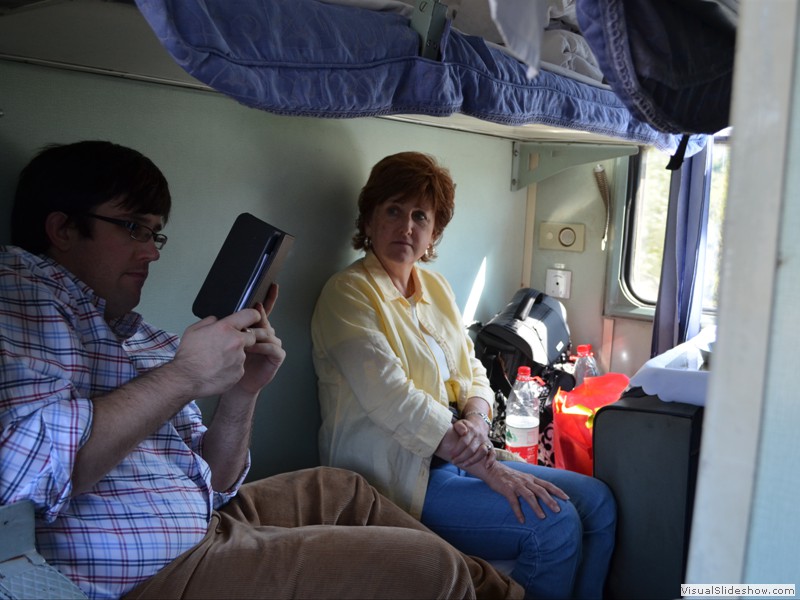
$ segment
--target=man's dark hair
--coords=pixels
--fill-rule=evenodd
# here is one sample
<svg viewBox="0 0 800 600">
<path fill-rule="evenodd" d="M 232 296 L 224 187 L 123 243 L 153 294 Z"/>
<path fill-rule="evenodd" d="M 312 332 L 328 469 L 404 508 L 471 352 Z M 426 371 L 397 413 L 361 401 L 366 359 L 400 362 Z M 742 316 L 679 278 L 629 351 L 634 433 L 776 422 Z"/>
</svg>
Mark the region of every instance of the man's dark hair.
<svg viewBox="0 0 800 600">
<path fill-rule="evenodd" d="M 34 253 L 45 253 L 51 245 L 45 230 L 45 222 L 48 215 L 54 212 L 62 212 L 72 217 L 82 236 L 91 237 L 91 227 L 88 219 L 82 216 L 109 200 L 119 199 L 122 207 L 136 213 L 161 215 L 166 223 L 171 206 L 171 198 L 166 178 L 154 163 L 138 151 L 106 141 L 83 141 L 71 144 L 47 146 L 36 155 L 20 173 L 11 216 L 11 243 Z"/>
</svg>

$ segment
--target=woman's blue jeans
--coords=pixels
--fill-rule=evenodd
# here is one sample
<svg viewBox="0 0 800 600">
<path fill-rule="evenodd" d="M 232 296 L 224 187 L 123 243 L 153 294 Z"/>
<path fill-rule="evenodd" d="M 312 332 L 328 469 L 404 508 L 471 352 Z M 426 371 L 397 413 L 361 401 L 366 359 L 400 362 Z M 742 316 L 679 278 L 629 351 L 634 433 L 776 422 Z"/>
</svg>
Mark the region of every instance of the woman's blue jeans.
<svg viewBox="0 0 800 600">
<path fill-rule="evenodd" d="M 543 506 L 546 517 L 540 520 L 525 501 L 521 501 L 526 523 L 519 523 L 507 500 L 479 479 L 452 465 L 434 457 L 421 520 L 424 524 L 464 553 L 480 557 L 490 561 L 517 561 L 510 576 L 525 588 L 527 598 L 601 598 L 615 540 L 616 506 L 611 492 L 603 482 L 574 472 L 518 462 L 504 462 L 508 467 L 529 473 L 555 484 L 569 496 L 569 502 L 557 499 L 562 509 L 558 514 Z"/>
</svg>

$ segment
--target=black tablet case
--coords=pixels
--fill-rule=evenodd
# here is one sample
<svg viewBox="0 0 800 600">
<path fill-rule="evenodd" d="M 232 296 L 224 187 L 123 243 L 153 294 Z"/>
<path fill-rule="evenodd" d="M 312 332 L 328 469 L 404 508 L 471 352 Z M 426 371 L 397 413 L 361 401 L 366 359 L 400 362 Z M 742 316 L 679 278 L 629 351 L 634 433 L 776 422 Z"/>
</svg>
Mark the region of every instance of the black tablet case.
<svg viewBox="0 0 800 600">
<path fill-rule="evenodd" d="M 211 315 L 222 318 L 244 308 L 249 308 L 264 300 L 294 241 L 293 236 L 248 213 L 242 213 L 237 217 L 204 282 L 192 306 L 193 313 L 201 319 Z"/>
</svg>

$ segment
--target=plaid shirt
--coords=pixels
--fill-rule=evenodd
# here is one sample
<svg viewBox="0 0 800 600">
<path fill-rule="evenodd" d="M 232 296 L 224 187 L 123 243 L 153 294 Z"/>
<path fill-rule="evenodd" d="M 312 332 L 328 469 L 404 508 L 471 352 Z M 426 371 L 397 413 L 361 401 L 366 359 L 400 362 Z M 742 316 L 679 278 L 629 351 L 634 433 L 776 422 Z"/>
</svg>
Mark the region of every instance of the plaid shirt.
<svg viewBox="0 0 800 600">
<path fill-rule="evenodd" d="M 110 324 L 103 319 L 104 301 L 55 261 L 12 247 L 0 247 L 0 505 L 29 498 L 37 508 L 37 545 L 43 556 L 94 598 L 119 597 L 197 543 L 205 535 L 212 510 L 225 504 L 238 489 L 247 469 L 233 489 L 223 494 L 212 490 L 210 468 L 201 457 L 204 428 L 198 408 L 193 401 L 149 436 L 88 492 L 72 497 L 71 475 L 77 453 L 92 432 L 93 398 L 116 389 L 136 376 L 172 360 L 179 338 L 145 324 L 137 313 L 131 313 Z"/>
</svg>

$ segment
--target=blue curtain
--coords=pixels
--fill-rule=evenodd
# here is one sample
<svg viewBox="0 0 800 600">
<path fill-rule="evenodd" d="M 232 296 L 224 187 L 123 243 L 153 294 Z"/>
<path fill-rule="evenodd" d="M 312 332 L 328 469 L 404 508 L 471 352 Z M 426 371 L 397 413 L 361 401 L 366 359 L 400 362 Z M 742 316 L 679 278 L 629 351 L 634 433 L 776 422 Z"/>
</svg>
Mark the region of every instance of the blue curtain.
<svg viewBox="0 0 800 600">
<path fill-rule="evenodd" d="M 706 148 L 685 161 L 680 169 L 672 174 L 660 285 L 654 323 L 651 356 L 656 356 L 691 338 L 699 333 L 702 310 L 706 253 L 706 243 L 709 209 L 711 156 L 713 149 L 713 141 L 710 137 Z"/>
</svg>

